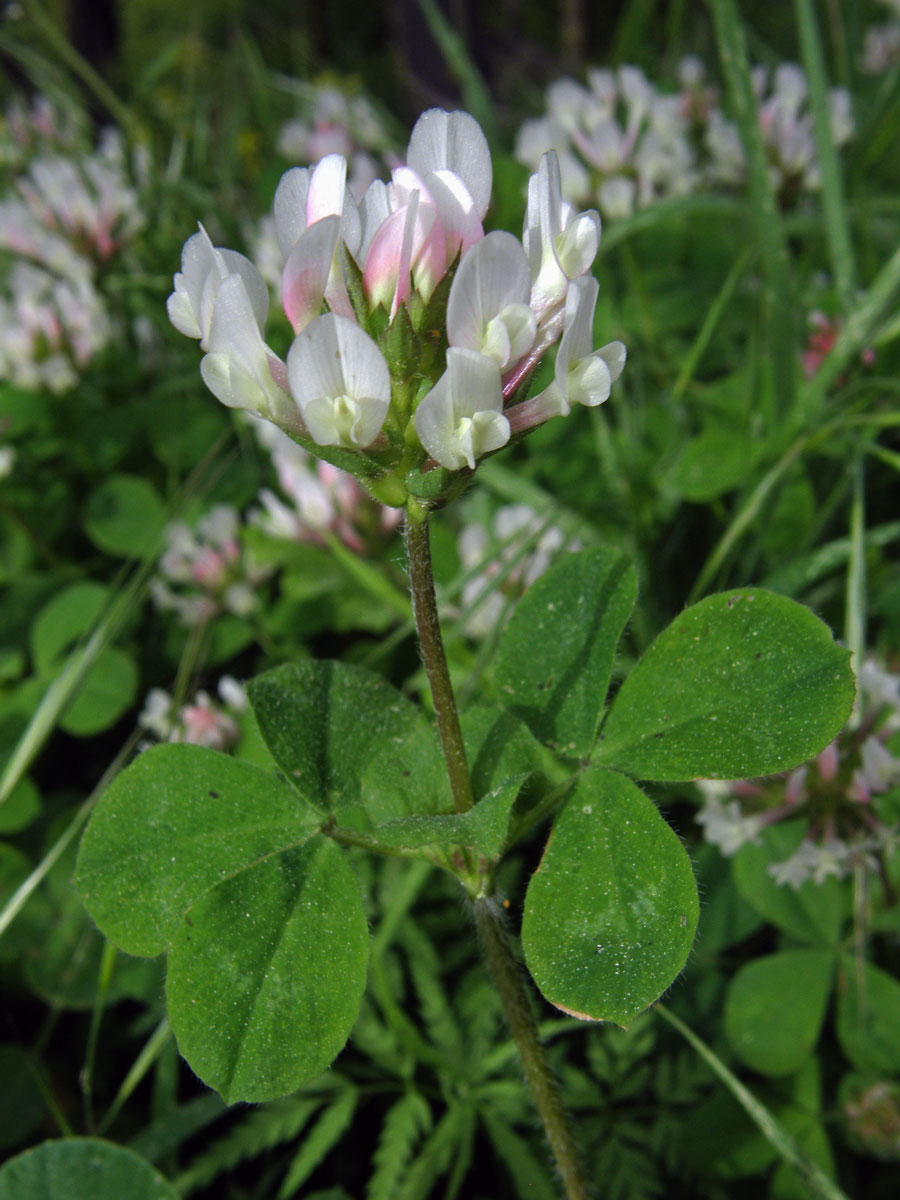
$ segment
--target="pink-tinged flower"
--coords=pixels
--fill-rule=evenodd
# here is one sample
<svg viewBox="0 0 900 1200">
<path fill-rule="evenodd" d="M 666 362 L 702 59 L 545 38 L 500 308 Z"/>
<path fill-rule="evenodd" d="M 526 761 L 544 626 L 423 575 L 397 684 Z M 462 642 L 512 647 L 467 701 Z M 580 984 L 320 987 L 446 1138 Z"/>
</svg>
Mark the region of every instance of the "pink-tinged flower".
<svg viewBox="0 0 900 1200">
<path fill-rule="evenodd" d="M 426 395 L 415 412 L 414 421 L 418 436 L 425 450 L 442 466 L 454 471 L 466 466 L 474 471 L 476 459 L 506 444 L 510 435 L 509 423 L 502 411 L 503 404 L 500 375 L 496 362 L 474 351 L 451 348 L 447 352 L 447 369 L 436 384 Z"/>
<path fill-rule="evenodd" d="M 554 416 L 568 414 L 573 403 L 595 408 L 609 397 L 612 384 L 620 377 L 626 358 L 626 349 L 622 342 L 615 341 L 597 350 L 593 350 L 593 320 L 599 286 L 593 277 L 582 277 L 571 283 L 566 300 L 564 329 L 557 354 L 553 382 L 540 394 L 508 410 L 510 423 L 514 433 Z"/>
<path fill-rule="evenodd" d="M 354 551 L 363 552 L 368 544 L 394 530 L 402 518 L 401 511 L 376 504 L 352 476 L 328 463 L 316 459 L 272 425 L 261 422 L 258 431 L 261 440 L 270 450 L 282 493 L 288 498 L 288 503 L 269 489 L 263 489 L 258 496 L 264 507 L 250 514 L 250 521 L 273 538 L 323 543 L 327 532 L 332 533 Z"/>
<path fill-rule="evenodd" d="M 461 261 L 450 290 L 447 312 L 447 333 L 450 346 L 476 351 L 494 360 L 502 372 L 511 367 L 531 349 L 537 332 L 537 321 L 529 305 L 531 288 L 529 264 L 520 242 L 510 234 L 498 231 L 489 234 L 474 246 Z"/>
<path fill-rule="evenodd" d="M 234 251 L 214 247 L 202 225 L 199 232 L 185 242 L 182 254 L 182 271 L 174 276 L 174 290 L 167 302 L 168 315 L 175 328 L 188 337 L 199 339 L 202 350 L 207 350 L 218 291 L 227 278 L 236 276 L 243 281 L 253 318 L 260 333 L 264 330 L 269 300 L 268 290 L 257 268 L 244 256 Z"/>
<path fill-rule="evenodd" d="M 240 728 L 235 718 L 247 707 L 246 693 L 239 683 L 231 676 L 224 676 L 219 682 L 217 690 L 219 699 L 215 701 L 206 691 L 198 691 L 192 703 L 182 706 L 176 713 L 172 696 L 160 688 L 153 688 L 147 695 L 144 707 L 138 718 L 138 725 L 160 742 L 186 742 L 225 752 L 234 748 L 241 736 Z"/>
<path fill-rule="evenodd" d="M 159 576 L 150 582 L 151 597 L 160 609 L 174 611 L 185 625 L 193 625 L 210 619 L 225 610 L 241 617 L 248 615 L 258 603 L 257 586 L 271 571 L 254 563 L 243 550 L 239 538 L 240 520 L 236 511 L 226 505 L 217 505 L 192 528 L 183 521 L 173 522 L 166 531 L 167 546 L 159 562 Z"/>
<path fill-rule="evenodd" d="M 490 200 L 492 176 L 490 153 L 481 128 L 469 114 L 432 109 L 423 114 L 414 127 L 408 150 L 406 166 L 393 170 L 391 184 L 386 188 L 375 183 L 372 201 L 364 200 L 364 283 L 370 303 L 388 306 L 393 316 L 409 294 L 411 283 L 427 299 L 458 253 L 464 253 L 483 236 L 482 222 Z M 376 225 L 373 216 L 383 218 Z"/>
<path fill-rule="evenodd" d="M 346 162 L 339 154 L 325 156 L 314 168 L 293 168 L 285 173 L 275 191 L 274 212 L 277 237 L 283 254 L 288 257 L 302 234 L 311 226 L 326 217 L 339 216 L 341 224 L 341 238 L 354 255 L 359 245 L 361 230 L 360 214 L 355 201 L 346 183 Z"/>
<path fill-rule="evenodd" d="M 390 404 L 391 382 L 387 365 L 375 342 L 351 321 L 336 314 L 327 314 L 316 319 L 296 338 L 289 351 L 287 365 L 291 393 L 314 440 L 322 445 L 337 445 L 357 449 L 370 445 L 379 434 Z"/>
</svg>

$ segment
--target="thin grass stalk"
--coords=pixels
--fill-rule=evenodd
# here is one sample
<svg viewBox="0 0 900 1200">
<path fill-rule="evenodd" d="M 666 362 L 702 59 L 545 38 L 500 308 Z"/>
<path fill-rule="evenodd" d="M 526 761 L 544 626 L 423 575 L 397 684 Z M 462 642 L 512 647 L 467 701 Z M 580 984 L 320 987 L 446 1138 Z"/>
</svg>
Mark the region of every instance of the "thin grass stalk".
<svg viewBox="0 0 900 1200">
<path fill-rule="evenodd" d="M 855 303 L 856 285 L 856 269 L 840 164 L 837 151 L 832 140 L 828 83 L 820 34 L 812 0 L 794 0 L 794 8 L 799 32 L 802 58 L 808 82 L 821 180 L 826 236 L 833 275 L 843 311 L 848 313 Z"/>
<path fill-rule="evenodd" d="M 811 1194 L 824 1200 L 850 1200 L 833 1180 L 801 1150 L 796 1141 L 765 1106 L 741 1082 L 714 1051 L 662 1003 L 657 1003 L 653 1010 L 680 1033 L 725 1085 L 780 1157 L 794 1168 L 810 1189 Z"/>
<path fill-rule="evenodd" d="M 776 417 L 784 418 L 793 409 L 796 368 L 795 360 L 796 346 L 794 313 L 787 241 L 759 125 L 745 37 L 735 0 L 710 0 L 722 68 L 746 156 L 750 202 L 763 268 L 766 323 L 772 362 Z"/>
</svg>

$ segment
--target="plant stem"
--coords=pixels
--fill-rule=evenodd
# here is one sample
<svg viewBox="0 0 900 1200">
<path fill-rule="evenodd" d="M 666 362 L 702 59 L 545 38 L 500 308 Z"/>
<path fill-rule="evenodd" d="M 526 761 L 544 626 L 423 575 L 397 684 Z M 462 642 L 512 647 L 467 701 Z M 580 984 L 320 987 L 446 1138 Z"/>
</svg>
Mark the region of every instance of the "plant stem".
<svg viewBox="0 0 900 1200">
<path fill-rule="evenodd" d="M 420 519 L 408 512 L 405 525 L 412 600 L 419 641 L 434 704 L 437 722 L 456 810 L 464 813 L 472 808 L 474 801 L 456 705 L 442 640 L 434 586 L 427 514 Z"/>
<path fill-rule="evenodd" d="M 495 900 L 482 895 L 473 902 L 478 933 L 514 1039 L 518 1048 L 527 1080 L 533 1094 L 568 1200 L 590 1200 L 590 1187 L 577 1148 L 566 1111 L 562 1103 L 557 1084 L 540 1039 L 520 968 L 512 953 L 503 913 Z"/>
</svg>

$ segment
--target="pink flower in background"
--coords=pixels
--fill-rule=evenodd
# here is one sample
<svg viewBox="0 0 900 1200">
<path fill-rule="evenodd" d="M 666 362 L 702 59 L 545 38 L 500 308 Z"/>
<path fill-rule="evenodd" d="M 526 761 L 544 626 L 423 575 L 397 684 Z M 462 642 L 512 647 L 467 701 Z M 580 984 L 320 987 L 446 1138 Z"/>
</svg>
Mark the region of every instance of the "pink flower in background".
<svg viewBox="0 0 900 1200">
<path fill-rule="evenodd" d="M 729 857 L 747 842 L 757 842 L 763 829 L 782 820 L 805 817 L 808 823 L 807 834 L 791 857 L 768 868 L 776 882 L 798 888 L 808 881 L 820 884 L 829 877 L 846 878 L 857 864 L 876 869 L 883 854 L 893 851 L 899 836 L 892 822 L 881 817 L 876 800 L 900 785 L 900 759 L 889 749 L 888 740 L 900 727 L 900 679 L 869 658 L 860 666 L 857 682 L 862 703 L 856 723 L 850 725 L 811 762 L 788 773 L 757 781 L 698 781 L 704 801 L 697 818 L 706 838 Z"/>
</svg>

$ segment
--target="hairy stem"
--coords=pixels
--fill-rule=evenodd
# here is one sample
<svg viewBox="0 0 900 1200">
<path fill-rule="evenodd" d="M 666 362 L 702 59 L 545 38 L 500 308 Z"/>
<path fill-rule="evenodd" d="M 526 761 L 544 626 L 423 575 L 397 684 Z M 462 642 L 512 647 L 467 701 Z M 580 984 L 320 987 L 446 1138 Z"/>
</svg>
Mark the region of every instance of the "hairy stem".
<svg viewBox="0 0 900 1200">
<path fill-rule="evenodd" d="M 419 641 L 433 699 L 439 732 L 456 810 L 464 813 L 473 807 L 474 800 L 457 710 L 442 640 L 435 595 L 427 514 L 419 521 L 411 514 L 406 515 L 406 538 L 410 572 L 411 593 Z"/>
<path fill-rule="evenodd" d="M 495 900 L 481 895 L 474 902 L 475 919 L 481 943 L 522 1061 L 527 1081 L 533 1094 L 568 1200 L 589 1200 L 591 1192 L 553 1072 L 541 1043 L 537 1026 L 530 1004 L 522 972 L 511 950 L 504 914 Z"/>
</svg>

